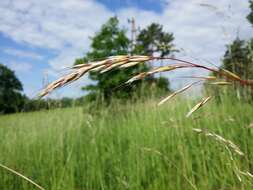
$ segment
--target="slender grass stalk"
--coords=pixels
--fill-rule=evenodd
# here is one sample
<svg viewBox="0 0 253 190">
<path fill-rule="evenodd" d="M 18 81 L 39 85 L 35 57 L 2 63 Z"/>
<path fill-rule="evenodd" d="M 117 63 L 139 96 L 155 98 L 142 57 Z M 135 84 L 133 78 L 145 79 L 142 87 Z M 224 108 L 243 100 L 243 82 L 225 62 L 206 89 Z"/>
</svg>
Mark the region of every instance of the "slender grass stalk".
<svg viewBox="0 0 253 190">
<path fill-rule="evenodd" d="M 45 189 L 36 183 L 32 180 L 20 173 L 4 165 L 0 163 L 0 167 L 18 176 L 22 178 L 38 188 L 38 189 L 42 190 L 46 190 Z"/>
</svg>

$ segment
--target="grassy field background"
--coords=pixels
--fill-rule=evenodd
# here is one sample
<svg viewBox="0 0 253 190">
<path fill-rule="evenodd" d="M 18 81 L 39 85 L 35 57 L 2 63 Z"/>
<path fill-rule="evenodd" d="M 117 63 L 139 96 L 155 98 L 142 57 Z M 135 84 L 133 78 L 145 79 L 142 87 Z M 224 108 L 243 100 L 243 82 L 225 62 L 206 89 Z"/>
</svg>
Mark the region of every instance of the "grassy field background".
<svg viewBox="0 0 253 190">
<path fill-rule="evenodd" d="M 245 171 L 253 171 L 253 129 L 247 127 L 253 122 L 253 105 L 226 98 L 223 99 L 221 104 L 212 101 L 193 114 L 191 118 L 186 118 L 185 115 L 196 102 L 184 100 L 179 97 L 157 108 L 157 101 L 152 100 L 136 103 L 128 103 L 123 106 L 116 102 L 112 105 L 91 113 L 83 108 L 62 109 L 2 116 L 0 118 L 0 163 L 18 171 L 30 178 L 48 190 L 66 190 L 129 189 L 144 190 L 192 189 L 215 190 L 253 189 L 253 178 L 239 174 L 238 170 Z M 0 168 L 0 189 L 7 190 L 27 190 L 36 188 L 22 179 Z M 245 153 L 245 157 L 234 154 L 227 150 L 225 146 L 210 137 L 194 132 L 192 128 L 206 129 L 234 142 Z"/>
</svg>

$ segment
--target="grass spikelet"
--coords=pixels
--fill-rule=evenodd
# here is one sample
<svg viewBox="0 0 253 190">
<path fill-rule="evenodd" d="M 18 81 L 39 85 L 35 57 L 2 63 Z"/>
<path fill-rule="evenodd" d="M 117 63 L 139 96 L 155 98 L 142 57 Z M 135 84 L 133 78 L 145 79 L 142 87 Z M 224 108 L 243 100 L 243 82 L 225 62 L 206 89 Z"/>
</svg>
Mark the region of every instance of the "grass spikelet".
<svg viewBox="0 0 253 190">
<path fill-rule="evenodd" d="M 191 87 L 196 84 L 200 82 L 201 81 L 196 81 L 198 82 L 194 82 L 176 91 L 163 99 L 158 103 L 158 107 L 159 106 L 163 104 L 178 94 L 183 92 Z"/>
<path fill-rule="evenodd" d="M 250 129 L 253 128 L 253 123 L 251 123 L 247 126 L 245 127 L 248 128 Z"/>
<path fill-rule="evenodd" d="M 253 174 L 249 173 L 251 172 L 245 171 L 247 172 L 239 171 L 240 174 L 247 176 L 251 178 L 253 178 Z"/>
<path fill-rule="evenodd" d="M 221 76 L 225 79 L 228 79 L 232 81 L 239 81 L 241 85 L 245 85 L 249 86 L 253 88 L 253 81 L 240 79 L 240 77 L 233 73 L 229 71 L 223 69 L 219 70 L 190 62 L 175 58 L 171 57 L 165 57 L 167 58 L 160 57 L 156 57 L 141 55 L 136 55 L 132 56 L 128 55 L 120 55 L 116 56 L 112 56 L 104 60 L 87 63 L 74 66 L 70 68 L 75 70 L 67 75 L 62 77 L 48 85 L 39 95 L 40 98 L 46 95 L 55 89 L 61 87 L 70 83 L 78 79 L 86 73 L 90 71 L 98 71 L 102 73 L 109 71 L 114 68 L 127 68 L 147 61 L 156 60 L 171 60 L 180 62 L 180 64 L 174 65 L 169 65 L 161 67 L 155 68 L 147 72 L 138 74 L 127 81 L 126 83 L 130 83 L 137 80 L 143 79 L 145 76 L 150 75 L 157 73 L 169 71 L 187 67 L 201 69 L 212 72 L 216 73 Z M 215 77 L 194 77 L 204 80 L 215 80 Z M 228 82 L 217 82 L 212 84 L 221 85 L 228 85 Z M 171 96 L 174 97 L 173 93 Z"/>
<path fill-rule="evenodd" d="M 103 67 L 106 69 L 101 70 L 100 73 L 104 73 L 113 69 L 114 68 L 118 67 L 125 64 L 126 63 L 128 62 L 126 61 L 122 61 L 112 64 L 111 65 L 106 67 L 107 66 Z"/>
<path fill-rule="evenodd" d="M 127 81 L 126 80 L 125 84 L 129 84 L 135 81 L 140 80 L 147 76 L 147 72 L 142 72 L 144 73 L 140 73 L 134 76 Z"/>
<path fill-rule="evenodd" d="M 130 62 L 143 62 L 148 61 L 153 59 L 153 58 L 149 56 L 145 56 L 137 55 L 135 56 L 131 56 L 129 59 Z"/>
<path fill-rule="evenodd" d="M 89 67 L 87 67 L 81 68 L 72 72 L 69 74 L 53 82 L 46 87 L 39 95 L 39 97 L 42 97 L 48 94 L 55 89 L 61 87 L 70 83 L 77 80 L 90 70 L 91 66 Z"/>
<path fill-rule="evenodd" d="M 164 66 L 156 68 L 153 69 L 147 72 L 145 72 L 138 74 L 134 76 L 125 83 L 127 84 L 131 83 L 137 80 L 140 80 L 149 75 L 151 75 L 157 73 L 168 71 L 174 70 L 179 68 L 186 67 L 188 66 L 182 65 L 173 66 L 169 65 L 171 66 Z"/>
<path fill-rule="evenodd" d="M 234 73 L 232 73 L 232 72 L 225 69 L 222 69 L 222 73 L 223 72 L 228 76 L 232 78 L 237 80 L 241 80 L 241 78 L 237 75 Z"/>
<path fill-rule="evenodd" d="M 197 132 L 197 133 L 205 135 L 205 136 L 213 138 L 213 139 L 231 149 L 237 154 L 241 156 L 242 156 L 246 155 L 240 150 L 240 148 L 231 141 L 226 139 L 219 135 L 211 132 L 206 131 L 208 130 L 204 130 L 197 128 L 193 128 L 193 131 Z"/>
<path fill-rule="evenodd" d="M 140 63 L 144 63 L 142 62 L 132 61 L 134 62 L 130 62 L 126 64 L 119 66 L 119 68 L 128 68 L 136 65 Z"/>
<path fill-rule="evenodd" d="M 148 76 L 149 75 L 162 72 L 170 71 L 180 68 L 187 67 L 189 66 L 181 65 L 167 65 L 169 66 L 164 66 L 153 69 L 147 72 Z"/>
<path fill-rule="evenodd" d="M 197 79 L 208 80 L 212 81 L 210 80 L 216 80 L 217 78 L 213 76 L 185 76 L 183 77 L 179 77 L 182 78 L 188 78 Z"/>
<path fill-rule="evenodd" d="M 98 72 L 104 69 L 105 67 L 106 69 L 106 65 L 102 65 L 97 67 L 96 67 L 90 70 L 91 71 Z"/>
<path fill-rule="evenodd" d="M 189 117 L 191 115 L 200 108 L 208 102 L 211 98 L 211 96 L 210 96 L 206 98 L 205 98 L 200 102 L 193 107 L 187 114 L 186 117 Z"/>
<path fill-rule="evenodd" d="M 83 64 L 78 64 L 71 67 L 71 69 L 79 69 L 84 67 L 88 67 L 92 65 L 91 64 L 85 63 Z"/>
<path fill-rule="evenodd" d="M 0 167 L 18 176 L 22 178 L 36 187 L 41 190 L 45 190 L 45 189 L 33 181 L 27 177 L 16 171 L 4 165 L 0 164 Z"/>
<path fill-rule="evenodd" d="M 233 84 L 231 82 L 221 81 L 217 82 L 213 82 L 208 84 L 217 85 L 219 85 L 224 86 Z"/>
<path fill-rule="evenodd" d="M 70 68 L 75 69 L 80 69 L 85 67 L 89 67 L 93 68 L 98 67 L 107 63 L 108 63 L 108 59 L 106 60 L 98 61 L 89 63 L 79 64 L 75 65 Z"/>
</svg>

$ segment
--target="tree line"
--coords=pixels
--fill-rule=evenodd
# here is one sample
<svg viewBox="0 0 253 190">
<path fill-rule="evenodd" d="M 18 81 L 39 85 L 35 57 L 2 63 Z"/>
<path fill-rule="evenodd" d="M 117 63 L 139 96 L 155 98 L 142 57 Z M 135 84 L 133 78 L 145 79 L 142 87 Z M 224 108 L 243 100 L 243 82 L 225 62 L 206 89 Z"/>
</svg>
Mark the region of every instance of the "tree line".
<svg viewBox="0 0 253 190">
<path fill-rule="evenodd" d="M 89 85 L 82 88 L 85 91 L 89 91 L 88 95 L 76 99 L 64 98 L 56 100 L 54 99 L 30 99 L 22 93 L 23 89 L 21 82 L 19 81 L 14 72 L 1 63 L 0 66 L 0 113 L 11 113 L 23 111 L 34 111 L 44 109 L 49 109 L 62 107 L 79 106 L 88 102 L 102 100 L 108 104 L 112 98 L 123 99 L 127 99 L 135 97 L 139 97 L 143 95 L 148 96 L 150 95 L 150 91 L 155 92 L 151 95 L 161 94 L 170 90 L 168 78 L 162 77 L 150 77 L 133 85 L 120 87 L 118 90 L 119 85 L 127 81 L 131 75 L 149 70 L 151 66 L 147 64 L 143 64 L 132 68 L 120 71 L 114 71 L 104 74 L 100 74 L 96 72 L 90 72 L 89 76 L 91 80 L 95 81 L 95 85 Z M 106 23 L 102 25 L 100 30 L 92 38 L 90 50 L 84 57 L 76 59 L 75 64 L 79 64 L 86 63 L 90 61 L 102 59 L 114 55 L 122 55 L 133 54 L 152 55 L 155 53 L 162 57 L 170 55 L 175 51 L 173 43 L 174 38 L 172 33 L 165 32 L 162 25 L 154 23 L 139 31 L 135 42 L 131 41 L 127 36 L 127 29 L 119 27 L 119 21 L 117 17 L 111 17 Z"/>
<path fill-rule="evenodd" d="M 249 79 L 249 80 L 253 79 L 253 38 L 252 38 L 248 40 L 243 40 L 239 38 L 239 36 L 236 37 L 236 38 L 231 44 L 227 45 L 227 48 L 224 55 L 220 69 L 224 69 L 232 72 L 239 76 L 240 78 L 245 79 Z M 253 99 L 253 93 L 251 88 L 249 87 L 243 87 L 239 85 L 234 84 L 234 89 L 233 91 L 229 90 L 229 92 L 232 96 L 234 96 L 239 99 L 246 100 L 251 102 Z M 249 2 L 249 3 L 251 11 L 250 12 L 247 16 L 246 18 L 253 27 L 253 1 L 251 0 Z M 219 94 L 228 93 L 226 89 L 223 91 L 221 91 L 216 87 L 209 88 L 207 90 L 211 91 L 216 94 L 219 93 Z M 216 75 L 215 73 L 211 73 L 211 75 Z"/>
<path fill-rule="evenodd" d="M 24 111 L 32 111 L 62 107 L 67 107 L 81 105 L 85 102 L 102 100 L 109 104 L 112 99 L 137 99 L 142 96 L 157 96 L 170 91 L 170 85 L 167 78 L 160 76 L 150 76 L 129 86 L 119 86 L 129 79 L 129 77 L 138 73 L 148 71 L 152 66 L 148 63 L 142 63 L 128 69 L 120 70 L 114 70 L 101 74 L 95 71 L 89 73 L 89 77 L 94 83 L 81 88 L 89 93 L 87 96 L 76 99 L 64 98 L 57 100 L 49 99 L 39 100 L 27 98 L 22 92 L 23 88 L 21 83 L 12 71 L 4 65 L 0 63 L 0 113 L 10 113 Z M 81 64 L 99 60 L 110 56 L 135 54 L 142 55 L 154 55 L 164 57 L 169 56 L 173 56 L 173 53 L 177 51 L 173 43 L 174 37 L 172 33 L 165 31 L 162 25 L 157 23 L 152 23 L 146 27 L 139 30 L 135 40 L 128 38 L 126 28 L 120 27 L 118 17 L 111 17 L 106 23 L 102 25 L 100 29 L 91 39 L 91 44 L 90 49 L 82 58 L 77 58 L 74 64 Z M 232 44 L 228 45 L 221 64 L 220 69 L 225 69 L 233 72 L 242 78 L 249 79 L 253 77 L 253 38 L 247 41 L 242 40 L 237 37 Z M 249 3 L 251 11 L 247 17 L 248 21 L 253 25 L 253 1 L 251 0 Z M 243 97 L 245 91 L 235 87 L 236 91 Z M 211 91 L 218 92 L 214 87 Z"/>
<path fill-rule="evenodd" d="M 70 98 L 52 99 L 31 99 L 26 96 L 22 93 L 23 89 L 22 83 L 20 81 L 16 76 L 14 72 L 6 66 L 2 64 L 0 64 L 0 114 L 5 114 L 19 112 L 25 112 L 41 110 L 43 109 L 62 108 L 74 106 L 78 106 L 83 105 L 84 98 L 80 98 L 74 99 Z"/>
<path fill-rule="evenodd" d="M 97 60 L 104 59 L 111 56 L 122 55 L 131 55 L 135 54 L 140 55 L 157 55 L 163 57 L 171 55 L 175 51 L 173 43 L 174 38 L 173 33 L 165 32 L 162 25 L 154 23 L 139 31 L 135 41 L 131 41 L 126 34 L 127 30 L 119 26 L 119 21 L 117 17 L 111 17 L 106 23 L 102 25 L 101 29 L 92 37 L 92 41 L 90 51 L 85 54 L 85 56 L 76 60 L 75 64 L 81 64 L 90 62 Z M 142 81 L 138 81 L 132 85 L 124 86 L 121 88 L 117 88 L 120 84 L 124 84 L 131 76 L 141 72 L 149 71 L 151 65 L 144 63 L 122 70 L 112 70 L 102 74 L 95 71 L 89 73 L 89 78 L 95 82 L 95 85 L 88 85 L 82 89 L 89 92 L 88 96 L 92 99 L 102 99 L 108 103 L 113 98 L 119 98 L 121 99 L 137 97 L 143 95 L 148 95 L 148 92 L 153 92 L 157 94 L 170 91 L 168 78 L 162 77 L 157 77 L 151 76 Z"/>
</svg>

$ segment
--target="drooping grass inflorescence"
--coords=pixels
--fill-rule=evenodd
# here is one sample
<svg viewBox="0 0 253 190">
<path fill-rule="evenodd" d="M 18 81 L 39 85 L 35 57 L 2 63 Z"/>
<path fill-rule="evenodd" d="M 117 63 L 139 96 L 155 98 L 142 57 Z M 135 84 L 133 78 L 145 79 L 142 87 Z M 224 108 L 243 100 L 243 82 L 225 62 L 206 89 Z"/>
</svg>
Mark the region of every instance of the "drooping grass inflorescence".
<svg viewBox="0 0 253 190">
<path fill-rule="evenodd" d="M 211 85 L 217 85 L 221 86 L 226 85 L 230 85 L 234 83 L 237 83 L 243 86 L 249 86 L 253 89 L 253 81 L 249 80 L 242 79 L 238 76 L 228 70 L 205 66 L 188 61 L 172 57 L 160 57 L 140 55 L 119 55 L 117 56 L 112 56 L 106 59 L 82 64 L 76 65 L 70 68 L 72 71 L 68 74 L 49 84 L 39 95 L 39 97 L 43 97 L 47 95 L 54 90 L 69 84 L 79 79 L 84 75 L 90 71 L 94 71 L 98 72 L 102 74 L 114 69 L 123 69 L 135 66 L 139 64 L 142 64 L 148 61 L 161 60 L 170 60 L 176 62 L 176 63 L 158 67 L 155 67 L 146 72 L 139 73 L 136 75 L 132 76 L 129 80 L 124 83 L 127 85 L 131 85 L 133 82 L 144 79 L 145 77 L 159 73 L 172 71 L 177 70 L 183 68 L 202 69 L 211 72 L 215 74 L 215 76 L 209 76 L 205 77 L 201 76 L 191 76 L 187 78 L 194 78 L 200 80 L 187 85 L 181 89 L 174 92 L 168 96 L 162 99 L 157 105 L 161 105 L 173 97 L 191 88 L 195 85 L 201 82 L 205 82 Z M 207 97 L 195 106 L 187 115 L 188 117 L 194 112 L 204 105 L 211 97 Z"/>
</svg>

